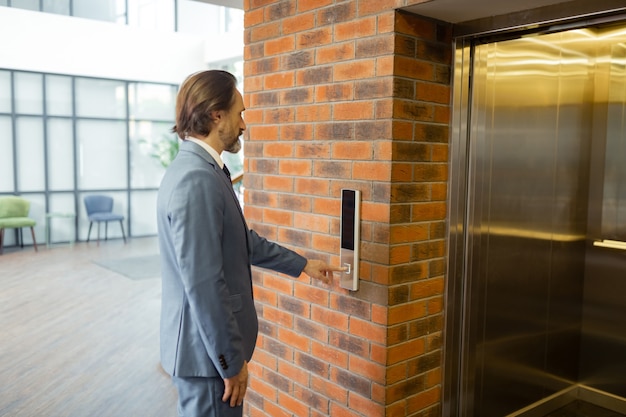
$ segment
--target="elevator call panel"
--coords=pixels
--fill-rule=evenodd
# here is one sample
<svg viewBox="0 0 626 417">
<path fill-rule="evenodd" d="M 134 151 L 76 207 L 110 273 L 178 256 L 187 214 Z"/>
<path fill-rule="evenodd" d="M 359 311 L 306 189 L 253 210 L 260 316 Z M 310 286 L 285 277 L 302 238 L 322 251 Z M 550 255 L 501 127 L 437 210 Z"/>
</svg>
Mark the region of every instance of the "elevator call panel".
<svg viewBox="0 0 626 417">
<path fill-rule="evenodd" d="M 340 257 L 341 267 L 346 269 L 341 273 L 340 286 L 349 290 L 354 291 L 358 290 L 359 280 L 360 226 L 360 207 L 361 195 L 359 190 L 342 189 L 341 208 L 341 242 Z"/>
</svg>

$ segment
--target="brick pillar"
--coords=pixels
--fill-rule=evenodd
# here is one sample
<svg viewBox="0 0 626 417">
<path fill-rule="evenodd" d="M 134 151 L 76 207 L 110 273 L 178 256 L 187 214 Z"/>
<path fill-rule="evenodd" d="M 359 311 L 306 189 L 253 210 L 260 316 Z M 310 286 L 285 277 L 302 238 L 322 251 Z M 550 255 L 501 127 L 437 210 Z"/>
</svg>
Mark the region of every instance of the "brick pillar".
<svg viewBox="0 0 626 417">
<path fill-rule="evenodd" d="M 245 415 L 280 417 L 435 416 L 441 413 L 441 383 L 446 202 L 450 84 L 451 34 L 448 26 L 383 6 L 401 1 L 267 0 L 245 0 L 245 119 L 248 126 L 245 147 L 245 212 L 250 226 L 261 234 L 309 257 L 320 258 L 338 266 L 340 189 L 353 188 L 362 191 L 360 290 L 355 292 L 322 285 L 303 276 L 296 280 L 261 269 L 254 269 L 255 296 L 260 322 L 260 333 L 253 361 Z"/>
</svg>

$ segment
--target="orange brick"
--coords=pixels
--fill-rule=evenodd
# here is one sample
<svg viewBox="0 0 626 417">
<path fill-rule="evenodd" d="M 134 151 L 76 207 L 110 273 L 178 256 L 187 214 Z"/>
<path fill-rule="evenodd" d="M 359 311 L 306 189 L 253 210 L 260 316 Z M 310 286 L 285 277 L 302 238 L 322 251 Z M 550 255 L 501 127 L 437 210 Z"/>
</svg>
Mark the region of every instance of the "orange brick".
<svg viewBox="0 0 626 417">
<path fill-rule="evenodd" d="M 342 83 L 338 84 L 319 85 L 315 89 L 315 100 L 317 103 L 329 101 L 345 101 L 353 99 L 354 85 L 351 83 Z"/>
<path fill-rule="evenodd" d="M 282 20 L 282 26 L 283 34 L 290 34 L 303 31 L 307 31 L 315 27 L 315 13 L 311 12 L 312 13 L 299 14 L 295 16 L 289 17 Z"/>
<path fill-rule="evenodd" d="M 250 140 L 259 140 L 276 139 L 278 136 L 278 126 L 271 126 L 255 125 L 248 128 L 248 131 L 250 136 Z"/>
<path fill-rule="evenodd" d="M 336 366 L 343 368 L 348 368 L 348 354 L 341 350 L 335 348 L 327 344 L 322 344 L 317 342 L 313 342 L 311 352 L 313 356 L 324 361 Z"/>
<path fill-rule="evenodd" d="M 302 123 L 298 124 L 280 125 L 280 139 L 284 141 L 289 141 L 296 140 L 300 141 L 313 140 L 313 125 L 306 123 Z"/>
<path fill-rule="evenodd" d="M 391 174 L 391 164 L 388 162 L 355 162 L 353 165 L 353 178 L 360 180 L 387 181 L 389 181 Z"/>
<path fill-rule="evenodd" d="M 292 417 L 293 415 L 292 413 L 286 410 L 281 408 L 276 404 L 265 401 L 264 404 L 264 411 L 262 415 L 263 417 L 267 416 L 278 417 Z"/>
<path fill-rule="evenodd" d="M 320 28 L 304 32 L 300 32 L 296 34 L 296 45 L 297 49 L 303 49 L 321 46 L 330 44 L 333 41 L 332 36 L 332 31 L 330 27 Z"/>
<path fill-rule="evenodd" d="M 313 201 L 313 212 L 320 214 L 333 215 L 338 215 L 341 205 L 340 200 L 334 199 L 325 199 L 318 197 Z"/>
<path fill-rule="evenodd" d="M 298 416 L 303 416 L 308 414 L 308 410 L 305 404 L 286 394 L 279 391 L 278 396 L 278 404 L 283 407 L 290 411 L 294 414 Z"/>
<path fill-rule="evenodd" d="M 277 38 L 280 34 L 280 26 L 279 22 L 274 22 L 270 23 L 266 23 L 253 27 L 249 30 L 251 42 L 256 42 L 260 41 L 273 39 Z"/>
<path fill-rule="evenodd" d="M 421 82 L 416 84 L 416 97 L 418 100 L 429 101 L 438 103 L 443 104 L 450 104 L 450 92 L 451 90 L 449 85 L 436 84 L 432 83 L 425 83 Z"/>
<path fill-rule="evenodd" d="M 347 331 L 349 326 L 349 317 L 347 314 L 324 307 L 330 306 L 329 297 L 326 298 L 326 304 L 316 303 L 322 307 L 316 306 L 312 306 L 311 315 L 312 320 L 340 331 Z"/>
<path fill-rule="evenodd" d="M 427 301 L 419 300 L 408 303 L 390 307 L 389 310 L 389 325 L 394 324 L 406 322 L 424 317 L 427 315 Z"/>
<path fill-rule="evenodd" d="M 414 396 L 407 399 L 407 413 L 414 413 L 419 410 L 423 410 L 435 404 L 441 400 L 441 387 L 437 386 L 431 389 L 426 391 L 420 392 Z"/>
<path fill-rule="evenodd" d="M 269 74 L 264 77 L 264 88 L 269 90 L 276 89 L 282 89 L 289 88 L 293 87 L 295 82 L 294 78 L 294 74 L 291 72 L 282 72 L 280 73 Z"/>
<path fill-rule="evenodd" d="M 346 63 L 339 63 L 335 64 L 333 69 L 334 73 L 334 81 L 339 82 L 349 80 L 359 80 L 373 77 L 375 75 L 376 61 L 372 59 L 370 60 L 351 61 Z"/>
<path fill-rule="evenodd" d="M 372 119 L 374 115 L 374 109 L 372 101 L 355 101 L 357 102 L 339 103 L 332 104 L 334 120 L 355 120 Z"/>
<path fill-rule="evenodd" d="M 330 181 L 326 179 L 306 178 L 295 178 L 295 192 L 299 194 L 322 196 L 327 196 L 329 193 L 329 185 Z M 321 214 L 328 214 L 327 212 L 318 210 L 318 200 L 324 201 L 324 204 L 328 204 L 328 200 L 320 200 L 318 197 L 314 202 L 314 212 Z"/>
<path fill-rule="evenodd" d="M 394 70 L 395 66 L 394 57 L 392 56 L 385 56 L 376 58 L 376 76 L 389 76 L 394 75 Z"/>
<path fill-rule="evenodd" d="M 275 400 L 277 397 L 277 389 L 273 387 L 267 383 L 257 378 L 250 378 L 250 389 L 251 389 L 258 394 L 271 401 Z M 278 414 L 272 414 L 273 416 Z"/>
<path fill-rule="evenodd" d="M 333 3 L 336 0 L 298 0 L 298 12 L 311 10 L 319 8 L 325 7 Z"/>
<path fill-rule="evenodd" d="M 309 382 L 309 375 L 306 371 L 291 364 L 281 361 L 278 366 L 278 373 L 293 382 L 304 386 L 308 386 Z"/>
<path fill-rule="evenodd" d="M 374 401 L 370 398 L 366 398 L 354 392 L 350 392 L 349 401 L 349 405 L 351 410 L 358 412 L 360 416 L 367 417 L 379 417 L 385 415 L 385 410 L 384 406 Z"/>
<path fill-rule="evenodd" d="M 339 244 L 340 246 L 339 238 L 335 236 L 331 236 L 324 234 L 313 234 L 312 239 L 312 246 L 321 251 L 331 253 L 337 253 L 339 250 Z"/>
<path fill-rule="evenodd" d="M 326 379 L 323 379 L 312 374 L 311 381 L 311 387 L 314 391 L 319 393 L 332 400 L 337 403 L 347 405 L 348 392 L 345 388 L 330 381 Z"/>
<path fill-rule="evenodd" d="M 293 179 L 289 177 L 281 176 L 263 176 L 263 189 L 270 191 L 276 191 L 289 192 L 293 191 Z M 248 214 L 246 212 L 246 217 Z"/>
<path fill-rule="evenodd" d="M 264 42 L 264 52 L 265 56 L 269 56 L 274 55 L 287 53 L 293 51 L 295 48 L 295 37 L 291 35 L 289 36 L 285 36 L 273 39 L 269 39 Z"/>
<path fill-rule="evenodd" d="M 412 221 L 417 222 L 425 221 L 430 220 L 442 220 L 446 218 L 446 214 L 447 206 L 445 202 L 435 202 L 431 203 L 420 203 L 412 205 Z"/>
<path fill-rule="evenodd" d="M 378 324 L 382 325 L 386 325 L 387 323 L 388 308 L 374 304 L 372 305 L 371 318 L 372 322 Z"/>
<path fill-rule="evenodd" d="M 282 175 L 309 176 L 311 175 L 312 171 L 312 162 L 305 160 L 280 160 L 279 163 L 279 173 Z"/>
<path fill-rule="evenodd" d="M 279 142 L 277 143 L 268 143 L 264 145 L 264 149 L 263 154 L 266 157 L 291 157 L 293 153 L 293 148 L 292 144 Z"/>
<path fill-rule="evenodd" d="M 306 106 L 298 106 L 296 110 L 296 121 L 301 122 L 312 122 L 327 121 L 331 119 L 331 107 L 328 105 L 310 105 Z"/>
<path fill-rule="evenodd" d="M 310 339 L 306 337 L 291 330 L 284 328 L 278 328 L 278 339 L 282 342 L 300 351 L 305 352 L 310 352 Z"/>
<path fill-rule="evenodd" d="M 308 213 L 304 214 L 294 213 L 294 227 L 295 227 L 301 230 L 306 230 L 321 233 L 329 233 L 329 219 L 326 217 L 320 216 L 316 214 Z"/>
<path fill-rule="evenodd" d="M 422 241 L 428 239 L 429 235 L 429 228 L 427 224 L 402 224 L 398 225 L 391 225 L 390 230 L 390 243 L 402 243 Z"/>
<path fill-rule="evenodd" d="M 351 141 L 347 142 L 337 142 L 332 145 L 332 155 L 333 159 L 365 160 L 371 160 L 373 155 L 372 152 L 372 145 L 370 142 L 358 141 Z"/>
<path fill-rule="evenodd" d="M 295 157 L 299 158 L 322 159 L 320 158 L 326 159 L 330 158 L 330 149 L 331 145 L 327 143 L 319 143 L 305 143 L 297 145 L 295 151 Z M 306 139 L 305 137 L 300 139 Z"/>
<path fill-rule="evenodd" d="M 363 320 L 356 317 L 350 317 L 350 334 L 368 339 L 370 342 L 377 343 L 384 345 L 386 341 L 386 328 L 382 326 L 374 324 L 368 321 Z"/>
<path fill-rule="evenodd" d="M 263 9 L 258 9 L 256 10 L 247 10 L 244 15 L 244 24 L 245 28 L 249 28 L 253 26 L 256 26 L 264 22 L 264 13 Z"/>
<path fill-rule="evenodd" d="M 293 222 L 293 213 L 289 211 L 266 208 L 264 211 L 264 222 L 271 224 L 286 226 L 292 226 Z"/>
<path fill-rule="evenodd" d="M 411 256 L 411 249 L 410 245 L 398 245 L 390 247 L 390 264 L 394 265 L 404 263 L 410 262 Z"/>
<path fill-rule="evenodd" d="M 389 218 L 389 208 L 388 204 L 362 201 L 361 211 L 362 215 L 362 220 L 365 221 L 384 222 L 388 222 Z"/>
<path fill-rule="evenodd" d="M 354 42 L 346 42 L 342 43 L 334 43 L 330 46 L 317 48 L 316 53 L 316 64 L 320 65 L 324 64 L 337 62 L 355 58 L 355 47 Z"/>
<path fill-rule="evenodd" d="M 429 81 L 433 81 L 435 74 L 434 67 L 431 62 L 419 60 L 412 58 L 396 55 L 394 58 L 395 62 L 394 65 L 395 71 L 395 75 L 402 76 L 413 79 Z"/>
<path fill-rule="evenodd" d="M 293 326 L 293 322 L 294 316 L 282 310 L 265 305 L 263 309 L 263 318 L 273 323 L 275 323 L 288 328 Z"/>
<path fill-rule="evenodd" d="M 376 17 L 371 16 L 368 17 L 335 25 L 334 40 L 335 42 L 339 42 L 350 39 L 364 38 L 365 37 L 375 35 L 376 31 Z"/>
</svg>

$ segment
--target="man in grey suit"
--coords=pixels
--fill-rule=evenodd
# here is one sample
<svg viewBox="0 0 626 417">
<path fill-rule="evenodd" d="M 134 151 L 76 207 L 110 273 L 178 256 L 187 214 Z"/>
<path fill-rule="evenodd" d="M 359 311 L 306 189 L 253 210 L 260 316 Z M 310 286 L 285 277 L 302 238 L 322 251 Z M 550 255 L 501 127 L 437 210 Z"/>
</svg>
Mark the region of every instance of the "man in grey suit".
<svg viewBox="0 0 626 417">
<path fill-rule="evenodd" d="M 296 277 L 303 273 L 329 284 L 333 272 L 342 270 L 318 260 L 309 260 L 292 251 L 266 240 L 248 228 L 226 168 L 220 156 L 223 151 L 236 152 L 242 148 L 239 137 L 246 128 L 242 115 L 244 108 L 242 96 L 236 87 L 236 78 L 225 71 L 210 70 L 193 74 L 184 81 L 177 95 L 175 132 L 183 139 L 178 155 L 167 170 L 158 193 L 157 216 L 162 269 L 161 357 L 163 369 L 170 374 L 179 394 L 178 411 L 181 417 L 221 417 L 240 416 L 248 379 L 247 364 L 252 356 L 258 332 L 258 322 L 252 294 L 251 265 L 267 268 Z"/>
</svg>

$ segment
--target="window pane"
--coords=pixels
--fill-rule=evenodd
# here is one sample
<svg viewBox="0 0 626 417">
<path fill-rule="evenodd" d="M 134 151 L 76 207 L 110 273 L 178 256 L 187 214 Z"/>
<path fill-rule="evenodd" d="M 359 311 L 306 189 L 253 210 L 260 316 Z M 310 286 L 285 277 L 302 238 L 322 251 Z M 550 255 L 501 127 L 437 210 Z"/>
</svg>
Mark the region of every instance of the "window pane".
<svg viewBox="0 0 626 417">
<path fill-rule="evenodd" d="M 9 71 L 4 71 L 0 70 L 0 113 L 11 113 L 11 75 Z"/>
<path fill-rule="evenodd" d="M 140 236 L 153 235 L 157 234 L 156 205 L 157 195 L 157 191 L 135 191 L 131 193 L 131 228 L 133 236 Z"/>
<path fill-rule="evenodd" d="M 47 114 L 51 115 L 72 116 L 72 94 L 71 77 L 48 75 L 46 78 L 46 110 Z"/>
<path fill-rule="evenodd" d="M 53 118 L 48 120 L 48 184 L 50 190 L 74 190 L 74 149 L 72 125 L 72 121 L 68 119 L 57 119 Z"/>
<path fill-rule="evenodd" d="M 168 131 L 171 129 L 172 123 L 158 123 L 145 121 L 143 122 L 131 122 L 130 126 L 131 138 L 131 188 L 137 188 L 158 187 L 165 171 L 164 169 L 172 152 L 172 146 L 177 145 L 177 137 Z"/>
<path fill-rule="evenodd" d="M 11 7 L 29 10 L 39 11 L 39 0 L 12 0 L 11 3 Z"/>
<path fill-rule="evenodd" d="M 175 19 L 174 12 L 175 8 L 173 0 L 129 0 L 128 5 L 129 25 L 143 28 L 171 32 L 175 31 L 174 25 Z"/>
<path fill-rule="evenodd" d="M 14 75 L 15 79 L 15 96 L 16 112 L 23 114 L 43 114 L 43 78 L 42 74 L 36 74 L 16 72 Z"/>
<path fill-rule="evenodd" d="M 125 0 L 73 0 L 73 15 L 77 17 L 111 22 L 124 23 L 126 22 Z"/>
<path fill-rule="evenodd" d="M 67 242 L 74 239 L 76 217 L 55 217 L 53 218 L 47 219 L 50 231 L 50 243 Z M 76 208 L 75 201 L 73 193 L 52 193 L 49 198 L 49 213 L 76 213 Z"/>
<path fill-rule="evenodd" d="M 0 192 L 14 192 L 13 149 L 13 141 L 11 117 L 9 116 L 0 116 L 0 149 L 3 149 L 0 153 Z"/>
<path fill-rule="evenodd" d="M 125 83 L 121 81 L 100 80 L 80 78 L 76 80 L 76 107 L 77 115 L 83 117 L 118 118 L 126 118 L 126 90 Z"/>
<path fill-rule="evenodd" d="M 63 15 L 70 15 L 70 0 L 43 0 L 43 11 L 45 12 Z"/>
<path fill-rule="evenodd" d="M 207 37 L 211 35 L 219 34 L 221 29 L 220 26 L 221 15 L 219 6 L 214 5 L 192 0 L 178 0 L 178 23 L 177 28 L 178 32 L 192 34 Z"/>
<path fill-rule="evenodd" d="M 129 89 L 130 119 L 137 119 L 168 120 L 173 120 L 175 111 L 175 104 L 176 88 L 172 86 L 143 83 L 130 83 Z"/>
<path fill-rule="evenodd" d="M 43 127 L 43 119 L 40 117 L 19 117 L 16 121 L 17 166 L 18 184 L 18 192 L 31 191 L 41 191 L 45 190 L 44 170 L 44 150 Z"/>
<path fill-rule="evenodd" d="M 127 188 L 127 157 L 126 134 L 126 122 L 94 121 L 77 121 L 78 158 L 78 174 L 79 188 L 83 190 L 100 189 L 110 189 Z"/>
</svg>

